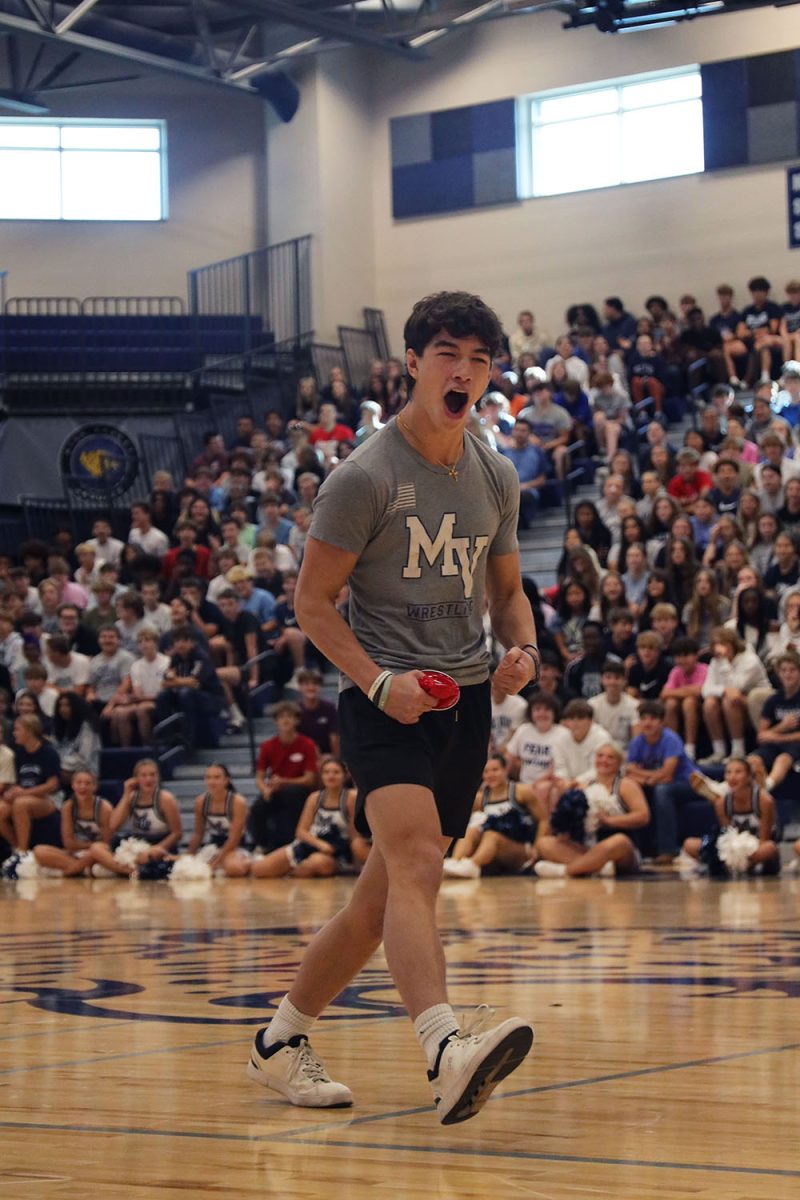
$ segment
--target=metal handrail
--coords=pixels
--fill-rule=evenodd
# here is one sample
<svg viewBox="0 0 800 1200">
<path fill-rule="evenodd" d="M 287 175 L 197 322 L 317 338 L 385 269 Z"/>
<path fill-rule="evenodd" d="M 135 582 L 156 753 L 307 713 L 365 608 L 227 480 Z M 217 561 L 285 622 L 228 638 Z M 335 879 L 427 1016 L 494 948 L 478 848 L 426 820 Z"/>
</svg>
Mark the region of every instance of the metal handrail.
<svg viewBox="0 0 800 1200">
<path fill-rule="evenodd" d="M 247 727 L 252 769 L 255 773 L 256 765 L 255 733 L 254 726 L 253 699 L 266 690 L 270 685 L 270 681 L 265 681 L 250 689 L 248 678 L 249 670 L 255 665 L 275 656 L 275 651 L 267 649 L 252 657 L 239 667 L 241 675 L 241 686 L 243 690 L 245 706 L 244 711 Z"/>
</svg>

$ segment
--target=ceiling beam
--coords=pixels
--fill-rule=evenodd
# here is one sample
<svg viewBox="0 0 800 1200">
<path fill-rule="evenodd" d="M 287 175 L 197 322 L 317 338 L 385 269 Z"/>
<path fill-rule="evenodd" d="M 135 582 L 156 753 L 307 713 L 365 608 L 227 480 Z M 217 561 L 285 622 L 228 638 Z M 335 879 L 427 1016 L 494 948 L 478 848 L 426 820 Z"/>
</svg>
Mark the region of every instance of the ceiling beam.
<svg viewBox="0 0 800 1200">
<path fill-rule="evenodd" d="M 51 28 L 43 28 L 33 20 L 7 13 L 0 9 L 0 27 L 30 34 L 56 44 L 71 45 L 81 50 L 124 60 L 156 72 L 185 77 L 200 83 L 211 84 L 262 98 L 262 94 L 246 80 L 239 81 L 226 79 L 203 67 L 84 34 L 72 30 L 58 36 Z"/>
<path fill-rule="evenodd" d="M 288 25 L 308 30 L 317 35 L 335 38 L 345 43 L 362 45 L 406 58 L 417 59 L 426 57 L 412 47 L 370 31 L 354 21 L 338 19 L 326 16 L 318 11 L 309 12 L 283 0 L 237 0 L 237 7 L 265 18 L 269 16 L 277 17 Z"/>
<path fill-rule="evenodd" d="M 86 15 L 98 2 L 98 0 L 81 0 L 81 2 L 55 26 L 55 32 L 60 35 L 66 33 Z"/>
</svg>

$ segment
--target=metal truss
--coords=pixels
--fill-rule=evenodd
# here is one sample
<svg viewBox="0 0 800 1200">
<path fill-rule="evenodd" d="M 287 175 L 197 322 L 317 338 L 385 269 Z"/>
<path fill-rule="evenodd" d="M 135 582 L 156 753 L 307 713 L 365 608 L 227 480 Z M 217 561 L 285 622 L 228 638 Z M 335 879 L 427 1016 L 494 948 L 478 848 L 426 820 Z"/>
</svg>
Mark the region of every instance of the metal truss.
<svg viewBox="0 0 800 1200">
<path fill-rule="evenodd" d="M 529 17 L 550 9 L 564 13 L 566 28 L 593 25 L 603 32 L 633 31 L 706 15 L 781 4 L 781 0 L 699 0 L 688 6 L 661 0 L 332 0 L 142 0 L 131 4 L 115 0 L 82 0 L 74 4 L 55 0 L 0 0 L 0 109 L 46 113 L 48 93 L 100 83 L 121 82 L 154 72 L 163 72 L 213 86 L 233 89 L 269 100 L 284 120 L 290 120 L 300 97 L 286 69 L 293 61 L 348 46 L 360 46 L 380 54 L 412 60 L 428 57 L 438 44 L 469 26 L 490 20 Z"/>
</svg>

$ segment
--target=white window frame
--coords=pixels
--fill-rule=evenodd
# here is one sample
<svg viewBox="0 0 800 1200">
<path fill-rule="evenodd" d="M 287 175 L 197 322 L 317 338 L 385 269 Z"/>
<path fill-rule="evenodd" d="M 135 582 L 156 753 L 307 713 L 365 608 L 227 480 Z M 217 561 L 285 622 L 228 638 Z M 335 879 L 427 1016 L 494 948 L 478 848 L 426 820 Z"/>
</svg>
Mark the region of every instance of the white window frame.
<svg viewBox="0 0 800 1200">
<path fill-rule="evenodd" d="M 629 76 L 607 81 L 601 81 L 580 87 L 565 88 L 519 97 L 516 108 L 518 196 L 522 199 L 542 199 L 558 195 L 568 195 L 611 187 L 628 186 L 633 183 L 650 182 L 703 173 L 704 164 L 696 169 L 638 179 L 624 179 L 622 135 L 624 114 L 632 112 L 663 111 L 677 104 L 696 103 L 702 113 L 702 85 L 699 65 L 692 64 L 665 71 Z M 619 180 L 612 183 L 588 183 L 586 187 L 573 188 L 563 191 L 539 190 L 541 183 L 537 186 L 534 147 L 537 129 L 563 127 L 566 145 L 568 138 L 568 127 L 577 117 L 546 118 L 541 109 L 554 100 L 574 100 L 578 105 L 583 97 L 588 101 L 594 93 L 616 93 L 615 101 L 598 96 L 597 115 L 616 116 L 619 135 L 617 147 L 610 147 L 610 154 L 617 152 L 619 159 Z M 693 80 L 695 94 L 653 104 L 626 102 L 626 89 L 633 89 L 683 77 Z M 584 116 L 596 115 L 588 112 Z M 701 165 L 703 156 L 701 145 Z"/>
<path fill-rule="evenodd" d="M 29 221 L 83 222 L 107 225 L 113 223 L 154 224 L 168 220 L 167 145 L 167 121 L 155 119 L 84 119 L 12 118 L 0 117 L 0 150 L 11 149 L 24 153 L 28 151 L 55 150 L 59 153 L 59 183 L 61 190 L 58 216 L 40 216 L 32 215 L 8 216 L 0 215 L 0 222 Z M 64 216 L 63 181 L 63 165 L 65 157 L 74 154 L 158 154 L 160 187 L 159 204 L 159 215 L 154 217 L 108 216 Z M 157 131 L 158 146 L 136 148 L 123 145 L 116 147 L 112 145 L 98 147 L 63 146 L 63 130 L 72 131 L 80 127 L 109 131 L 139 128 Z M 33 134 L 35 130 L 44 128 L 57 130 L 57 144 L 47 146 L 37 145 L 33 136 L 29 147 L 22 142 L 8 147 L 2 144 L 2 130 L 10 126 L 27 129 Z"/>
</svg>

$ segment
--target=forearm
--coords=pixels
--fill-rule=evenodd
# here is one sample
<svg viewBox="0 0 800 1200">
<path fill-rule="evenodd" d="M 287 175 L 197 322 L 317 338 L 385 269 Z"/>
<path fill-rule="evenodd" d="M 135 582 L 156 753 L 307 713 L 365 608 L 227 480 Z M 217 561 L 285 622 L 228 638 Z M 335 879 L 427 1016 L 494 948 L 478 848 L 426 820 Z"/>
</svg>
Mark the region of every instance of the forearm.
<svg viewBox="0 0 800 1200">
<path fill-rule="evenodd" d="M 507 649 L 515 646 L 538 645 L 535 624 L 529 601 L 521 588 L 509 597 L 493 601 L 490 606 L 491 623 L 493 632 L 498 641 Z"/>
</svg>

